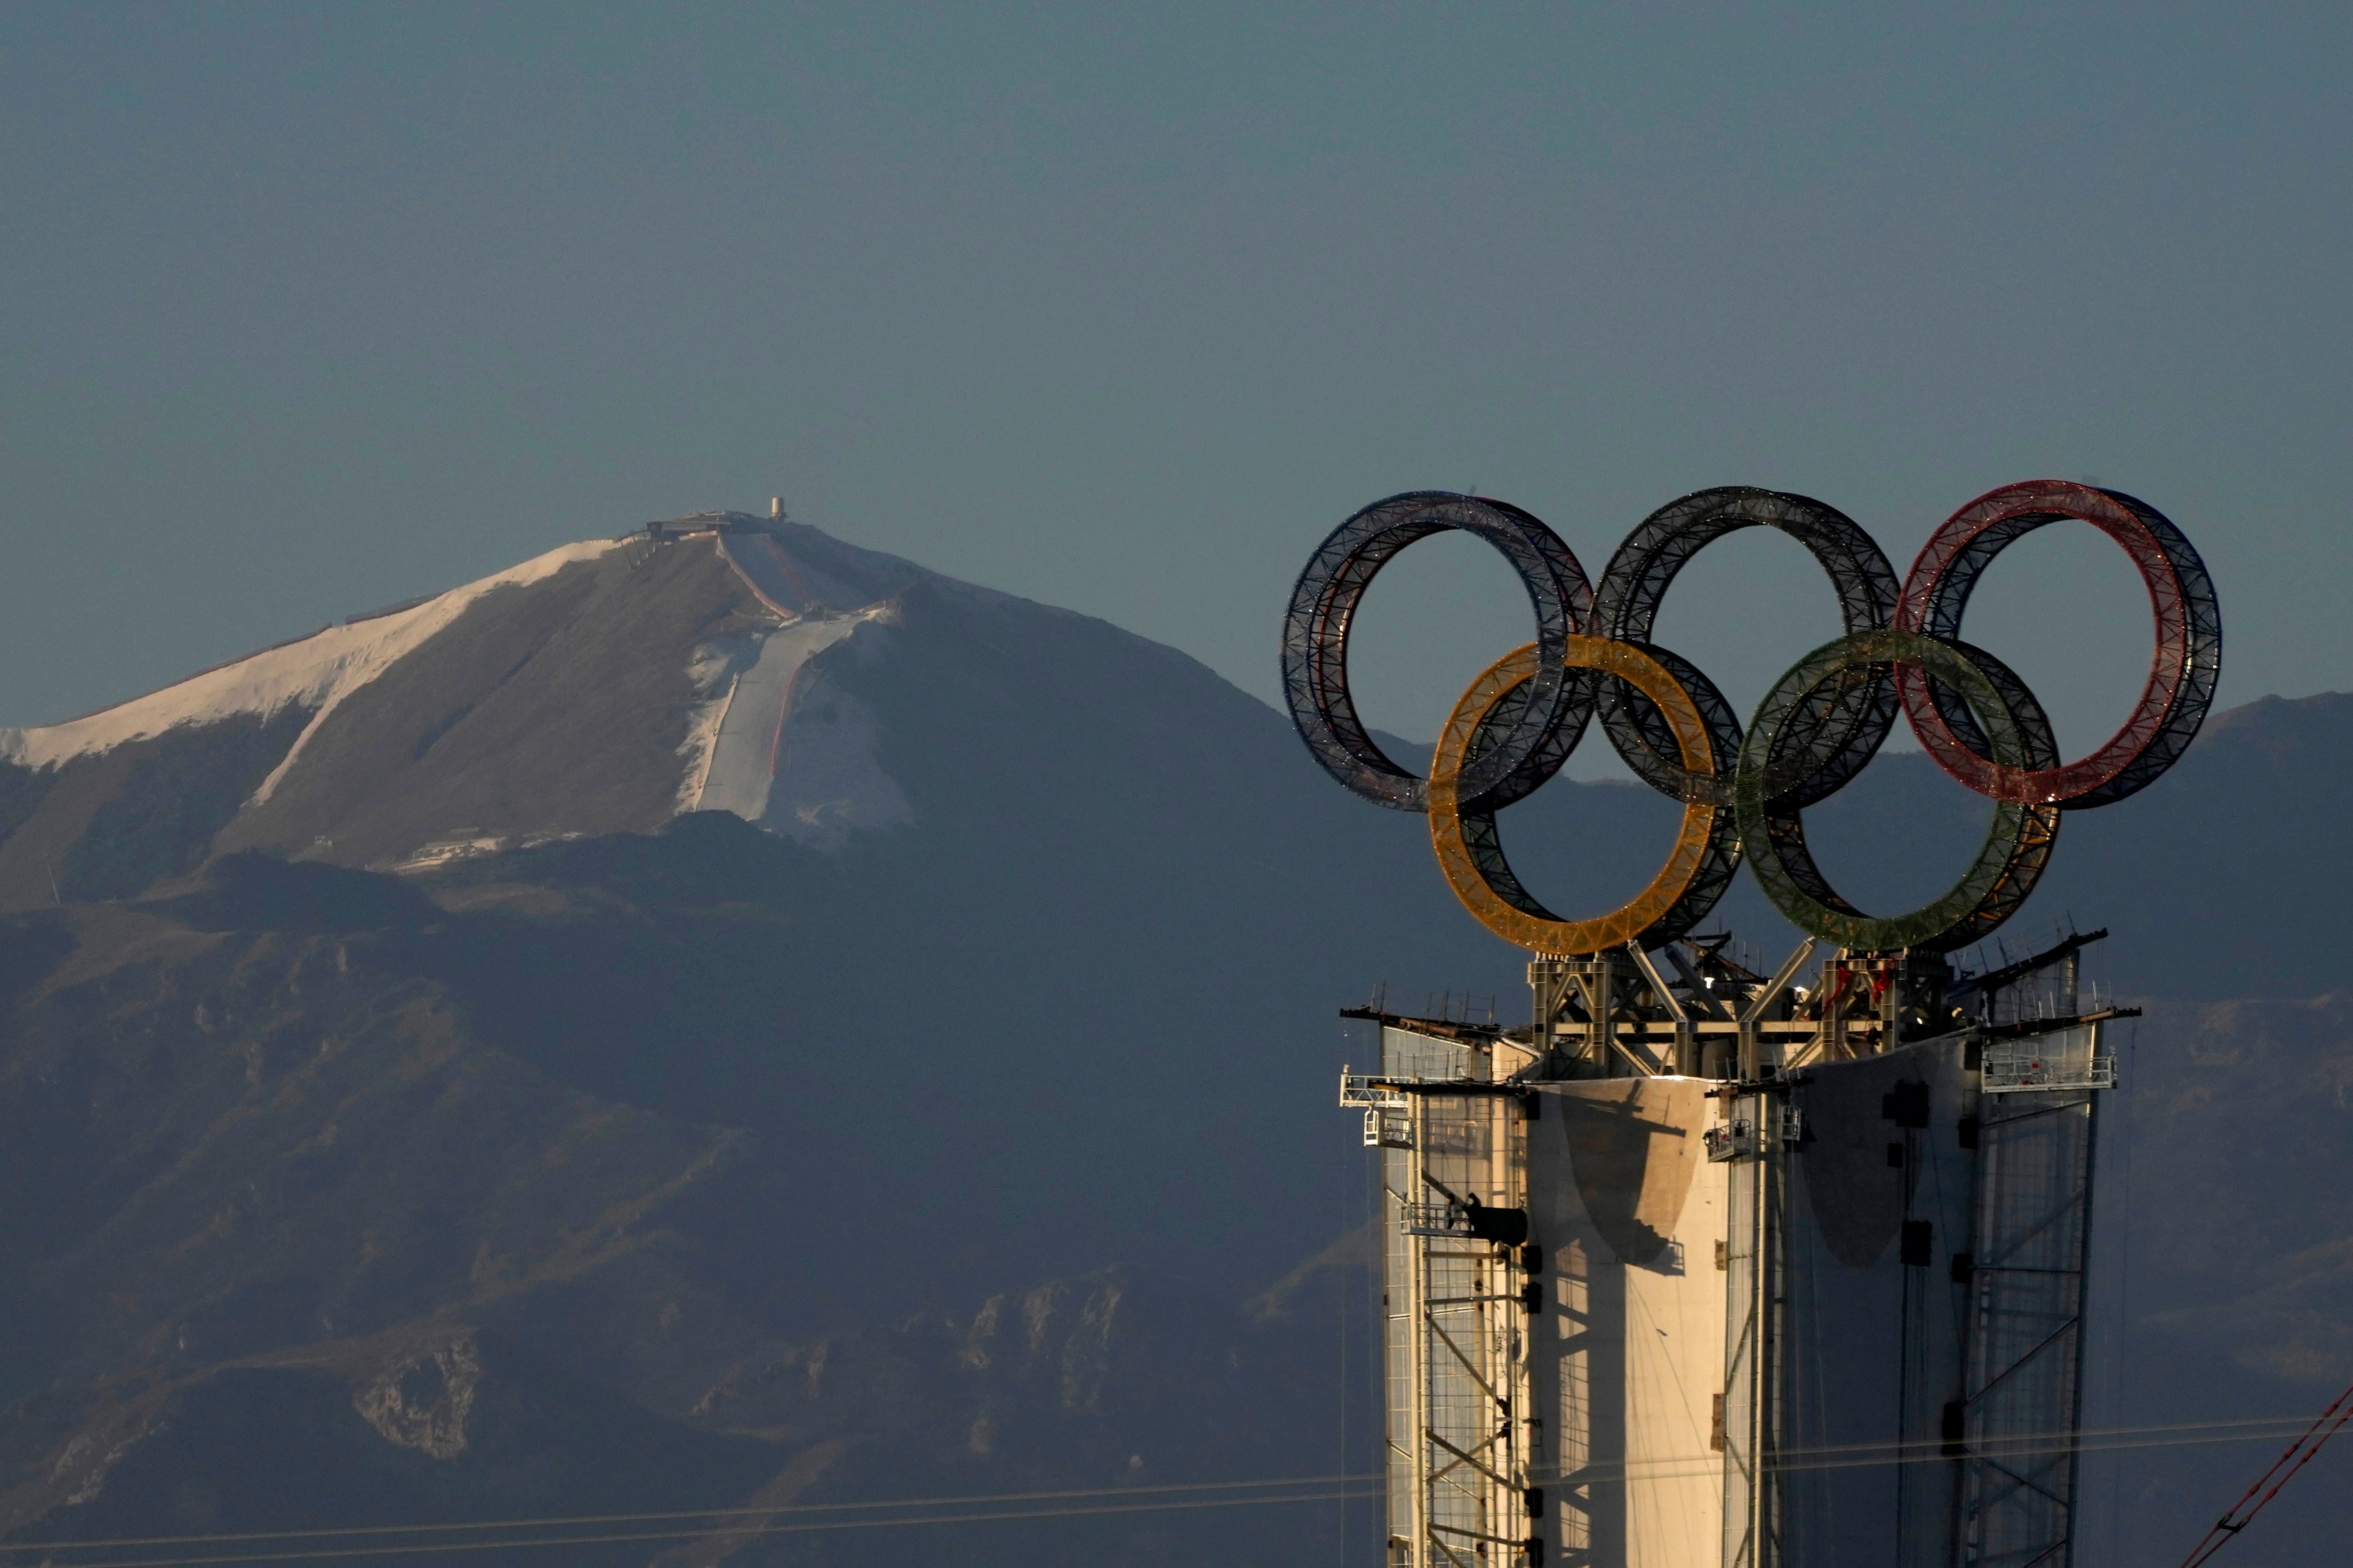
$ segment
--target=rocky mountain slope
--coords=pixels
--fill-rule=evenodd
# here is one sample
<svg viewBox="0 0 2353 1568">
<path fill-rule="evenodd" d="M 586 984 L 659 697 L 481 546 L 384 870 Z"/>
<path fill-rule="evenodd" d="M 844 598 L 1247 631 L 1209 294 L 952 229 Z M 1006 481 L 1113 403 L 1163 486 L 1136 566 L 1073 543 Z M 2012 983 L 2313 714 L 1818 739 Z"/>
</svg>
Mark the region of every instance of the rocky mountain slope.
<svg viewBox="0 0 2353 1568">
<path fill-rule="evenodd" d="M 807 533 L 776 563 L 809 595 L 797 616 L 712 532 L 577 553 L 522 581 L 491 585 L 356 687 L 271 652 L 280 668 L 158 714 L 115 714 L 102 745 L 44 731 L 11 738 L 12 973 L 0 1097 L 10 1230 L 0 1353 L 8 1525 L 88 1535 L 271 1522 L 288 1513 L 287 1476 L 320 1508 L 500 1513 L 604 1508 L 624 1457 L 702 1435 L 691 1488 L 655 1465 L 640 1493 L 735 1501 L 785 1477 L 845 1497 L 1254 1477 L 1343 1468 L 1335 1416 L 1341 1272 L 1327 1267 L 1268 1306 L 1265 1289 L 1332 1245 L 1362 1194 L 1329 1089 L 1341 1042 L 1330 1011 L 1388 962 L 1452 974 L 1492 960 L 1476 932 L 1400 921 L 1388 888 L 1424 868 L 1410 839 L 1363 853 L 1348 809 L 1299 773 L 1287 725 L 1187 658 L 1085 618 L 970 589 Z M 1334 1528 L 1330 1509 L 1231 1525 L 1265 1547 Z M 1055 1539 L 1156 1562 L 1152 1521 Z M 838 632 L 764 688 L 745 679 L 809 622 Z M 224 1457 L 216 1422 L 250 1435 L 277 1458 Z M 504 1386 L 503 1437 L 465 1434 Z M 732 733 L 754 736 L 751 768 L 729 763 Z M 1215 1389 L 1251 1412 L 1238 1438 Z"/>
<path fill-rule="evenodd" d="M 572 546 L 447 596 L 327 630 L 79 721 L 0 740 L 0 1531 L 32 1540 L 1162 1484 L 1359 1470 L 1373 1461 L 1356 1131 L 1331 1106 L 1331 1077 L 1352 1049 L 1331 1015 L 1377 981 L 1512 996 L 1520 960 L 1453 909 L 1413 820 L 1360 806 L 1316 773 L 1282 718 L 1185 657 L 1093 620 L 971 587 L 794 525 L 708 517 L 658 533 Z M 2272 1414 L 2353 1373 L 2339 1283 L 2353 1217 L 2304 1194 L 2345 1187 L 2343 992 L 2353 981 L 2334 884 L 2347 829 L 2327 805 L 2353 736 L 2353 698 L 2320 698 L 2227 714 L 2158 790 L 2071 823 L 2036 908 L 2113 926 L 2108 980 L 2173 1002 L 2144 1022 L 2108 1143 L 2119 1320 L 2117 1407 Z M 995 1524 L 956 1540 L 970 1562 L 1292 1562 L 1369 1522 L 1321 1505 Z M 1825 862 L 1859 900 L 1889 903 L 1964 859 L 1982 812 L 1915 757 L 1891 756 L 1818 815 Z M 1560 784 L 1505 818 L 1516 863 L 1572 908 L 1641 879 L 1673 808 L 1632 787 Z M 880 1531 L 680 1548 L 695 1561 L 883 1561 L 913 1537 Z M 2110 1488 L 2187 1501 L 2200 1492 L 2155 1458 Z M 1781 939 L 1746 889 L 1725 914 L 1768 949 Z"/>
</svg>

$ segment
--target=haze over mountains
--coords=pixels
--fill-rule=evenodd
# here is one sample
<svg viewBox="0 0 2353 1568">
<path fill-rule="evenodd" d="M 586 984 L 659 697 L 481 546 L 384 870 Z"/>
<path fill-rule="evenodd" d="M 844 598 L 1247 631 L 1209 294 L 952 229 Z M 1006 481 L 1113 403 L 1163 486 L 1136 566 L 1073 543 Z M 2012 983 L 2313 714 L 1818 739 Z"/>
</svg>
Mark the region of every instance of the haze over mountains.
<svg viewBox="0 0 2353 1568">
<path fill-rule="evenodd" d="M 1331 1083 L 1350 1048 L 1332 1014 L 1374 984 L 1495 994 L 1512 1013 L 1521 961 L 1453 907 L 1415 819 L 1360 805 L 1317 773 L 1282 717 L 1185 656 L 1092 619 L 967 585 L 796 524 L 714 516 L 560 551 L 431 601 L 342 625 L 76 722 L 0 737 L 0 1532 L 41 1539 L 1327 1475 L 1373 1459 L 1361 1247 L 1365 1173 Z M 2117 808 L 2073 816 L 2017 936 L 2031 944 L 2055 910 L 2114 928 L 2104 978 L 2154 1005 L 2116 1107 L 2104 1240 L 2121 1368 L 2094 1421 L 2294 1412 L 2353 1370 L 2345 1096 L 2353 1080 L 2353 953 L 2336 883 L 2353 849 L 2337 796 L 2353 752 L 2353 698 L 2328 695 L 2223 714 L 2163 783 Z M 1325 1505 L 991 1525 L 956 1538 L 960 1561 L 1293 1563 L 1370 1525 Z M 1984 812 L 1918 756 L 1888 756 L 1814 816 L 1826 866 L 1859 902 L 1891 905 L 1964 860 Z M 1672 805 L 1631 786 L 1560 783 L 1505 819 L 1516 864 L 1557 869 L 1563 903 L 1640 879 L 1662 851 Z M 2229 1500 L 2251 1449 L 2133 1454 L 2115 1490 L 2116 1548 L 2151 1555 Z M 678 1547 L 676 1562 L 881 1562 L 915 1537 L 878 1531 Z M 2283 1563 L 2300 1536 L 2292 1497 L 2233 1552 Z M 1724 916 L 1766 949 L 1785 940 L 1745 879 Z"/>
</svg>

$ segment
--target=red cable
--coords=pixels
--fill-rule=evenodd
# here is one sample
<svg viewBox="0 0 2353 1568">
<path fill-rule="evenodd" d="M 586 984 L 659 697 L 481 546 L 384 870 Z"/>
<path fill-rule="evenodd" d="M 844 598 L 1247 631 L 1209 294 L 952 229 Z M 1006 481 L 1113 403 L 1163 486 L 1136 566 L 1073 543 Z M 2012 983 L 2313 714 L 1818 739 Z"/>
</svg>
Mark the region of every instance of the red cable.
<svg viewBox="0 0 2353 1568">
<path fill-rule="evenodd" d="M 2184 1560 L 2181 1568 L 2198 1568 L 2237 1535 L 2337 1432 L 2353 1419 L 2353 1386 L 2341 1393 L 2209 1531 Z M 2240 1511 L 2276 1474 L 2280 1479 L 2242 1515 Z M 2315 1441 L 2313 1437 L 2326 1425 L 2328 1429 Z"/>
</svg>

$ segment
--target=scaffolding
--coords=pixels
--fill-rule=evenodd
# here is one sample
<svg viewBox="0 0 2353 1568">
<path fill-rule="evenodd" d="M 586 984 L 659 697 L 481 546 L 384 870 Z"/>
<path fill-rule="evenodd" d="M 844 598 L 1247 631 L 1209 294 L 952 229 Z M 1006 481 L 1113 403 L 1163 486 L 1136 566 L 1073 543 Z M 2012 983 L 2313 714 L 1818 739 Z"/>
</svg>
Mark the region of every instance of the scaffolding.
<svg viewBox="0 0 2353 1568">
<path fill-rule="evenodd" d="M 1901 1187 L 1901 1242 L 1852 1288 L 1885 1292 L 1903 1348 L 1883 1377 L 1905 1415 L 1885 1446 L 1896 1516 L 1883 1561 L 2057 1568 L 2072 1561 L 2073 1445 L 2048 1436 L 2073 1430 L 2080 1404 L 2084 1264 L 2097 1093 L 2116 1081 L 2099 1024 L 2122 1009 L 2078 1010 L 2075 952 L 2103 931 L 1973 979 L 1938 956 L 1833 952 L 1800 984 L 1816 944 L 1806 942 L 1770 974 L 1740 961 L 1726 936 L 1530 963 L 1532 1023 L 1508 1030 L 1461 1009 L 1430 1019 L 1359 1007 L 1345 1015 L 1380 1025 L 1378 1068 L 1342 1074 L 1341 1103 L 1359 1110 L 1382 1172 L 1388 1568 L 1597 1568 L 1641 1563 L 1700 1568 L 1700 1558 L 1645 1548 L 1640 1507 L 1597 1510 L 1593 1489 L 1652 1485 L 1641 1477 L 1721 1472 L 1722 1531 L 1703 1551 L 1707 1568 L 1778 1568 L 1817 1558 L 1791 1537 L 1791 1478 L 1819 1488 L 1820 1471 L 1788 1460 L 1791 1159 L 1807 1157 L 1820 1095 L 1871 1060 L 1939 1062 L 1940 1142 L 1968 1181 L 1940 1267 L 1930 1268 L 1931 1222 L 1913 1217 L 1909 1168 Z M 1672 1241 L 1643 1291 L 1721 1291 L 1723 1335 L 1707 1453 L 1629 1458 L 1602 1449 L 1596 1413 L 1618 1397 L 1621 1447 L 1649 1391 L 1594 1387 L 1597 1366 L 1630 1380 L 1634 1352 L 1598 1361 L 1581 1350 L 1533 1378 L 1530 1352 L 1615 1321 L 1588 1310 L 1598 1278 L 1582 1245 L 1547 1256 L 1546 1193 L 1531 1191 L 1530 1126 L 1565 1092 L 1599 1106 L 1595 1079 L 1682 1079 L 1715 1107 L 1699 1143 L 1724 1197 L 1714 1269 L 1704 1272 Z M 1903 1089 L 1887 1096 L 1889 1166 L 1926 1159 L 1926 1083 L 1915 1120 Z M 1817 1163 L 1809 1191 L 1847 1179 Z"/>
<path fill-rule="evenodd" d="M 1527 1268 L 1524 1142 L 1514 1135 L 1522 1098 L 1500 1080 L 1527 1064 L 1526 1053 L 1495 1038 L 1451 1037 L 1385 1026 L 1380 1076 L 1343 1075 L 1342 1102 L 1366 1110 L 1366 1142 L 1380 1148 L 1383 1196 L 1389 1562 L 1402 1568 L 1485 1568 L 1526 1560 L 1531 1537 L 1528 1477 L 1531 1443 L 1525 1320 L 1535 1305 Z"/>
<path fill-rule="evenodd" d="M 1968 1370 L 1963 1398 L 1945 1424 L 1959 1465 L 1959 1562 L 1978 1568 L 2020 1568 L 2066 1562 L 2072 1538 L 2077 1458 L 2072 1443 L 2051 1443 L 2043 1434 L 2073 1431 L 2081 1398 L 2086 1262 L 2096 1126 L 2096 1089 L 2113 1085 L 2113 1075 L 2084 1072 L 2064 1089 L 2005 1087 L 1980 1126 L 1978 1202 L 1972 1253 L 1955 1261 L 1956 1279 L 1970 1287 Z M 2085 1058 L 2096 1063 L 2097 1024 L 2082 1029 Z"/>
</svg>

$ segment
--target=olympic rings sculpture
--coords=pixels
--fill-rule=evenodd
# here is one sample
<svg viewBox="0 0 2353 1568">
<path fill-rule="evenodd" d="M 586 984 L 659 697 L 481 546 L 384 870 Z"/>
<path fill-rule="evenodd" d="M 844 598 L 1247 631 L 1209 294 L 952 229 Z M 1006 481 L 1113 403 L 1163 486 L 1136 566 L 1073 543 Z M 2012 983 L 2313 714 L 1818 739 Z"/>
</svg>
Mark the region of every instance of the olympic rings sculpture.
<svg viewBox="0 0 2353 1568">
<path fill-rule="evenodd" d="M 2136 497 L 2065 481 L 2040 479 L 1998 489 L 1963 507 L 1935 531 L 1900 584 L 1882 551 L 1852 519 L 1812 499 L 1741 486 L 1701 490 L 1658 510 L 1626 538 L 1594 587 L 1573 553 L 1538 518 L 1498 500 L 1433 491 L 1408 492 L 1366 507 L 1324 539 L 1297 580 L 1285 619 L 1282 664 L 1288 708 L 1313 756 L 1346 788 L 1384 806 L 1425 813 L 1449 886 L 1476 918 L 1504 939 L 1543 953 L 1577 956 L 1630 943 L 1655 949 L 1694 930 L 1726 891 L 1744 856 L 1768 900 L 1799 928 L 1855 952 L 1947 951 L 1982 939 L 2021 907 L 2050 859 L 2063 812 L 2106 806 L 2144 789 L 2179 759 L 2202 725 L 2219 680 L 2221 633 L 2214 585 L 2196 551 L 2169 520 Z M 2063 763 L 2041 705 L 2014 672 L 1957 635 L 1972 590 L 2000 551 L 2031 531 L 2065 519 L 2084 521 L 2117 541 L 2150 593 L 2156 636 L 2150 675 L 2125 725 L 2089 755 Z M 1443 727 L 1426 778 L 1383 753 L 1357 715 L 1346 684 L 1347 643 L 1356 611 L 1378 571 L 1414 541 L 1452 529 L 1483 539 L 1509 560 L 1530 597 L 1537 639 L 1498 660 L 1472 682 Z M 1967 871 L 1944 896 L 1909 913 L 1874 918 L 1846 901 L 1821 874 L 1807 847 L 1801 813 L 1849 784 L 1885 742 L 1900 711 L 1943 770 L 1996 804 L 1987 837 Z M 1689 662 L 1650 640 L 1660 606 L 1681 567 L 1715 539 L 1750 526 L 1774 527 L 1803 543 L 1831 578 L 1843 634 L 1800 660 L 1769 691 L 1744 730 L 1714 684 Z M 1676 841 L 1651 886 L 1621 908 L 1593 919 L 1564 920 L 1526 891 L 1504 856 L 1495 814 L 1556 773 L 1594 720 L 1637 777 L 1683 805 Z"/>
</svg>

